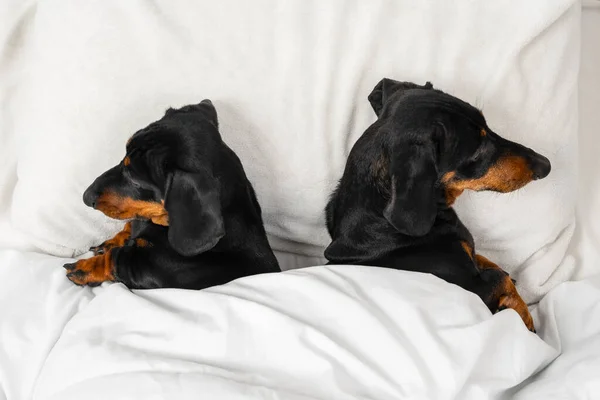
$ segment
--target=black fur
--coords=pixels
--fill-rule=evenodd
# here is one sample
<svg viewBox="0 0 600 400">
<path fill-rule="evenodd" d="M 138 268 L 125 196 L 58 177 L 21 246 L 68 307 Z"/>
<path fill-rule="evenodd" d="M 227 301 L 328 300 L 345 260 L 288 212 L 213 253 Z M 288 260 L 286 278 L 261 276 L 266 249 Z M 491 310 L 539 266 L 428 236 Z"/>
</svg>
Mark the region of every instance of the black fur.
<svg viewBox="0 0 600 400">
<path fill-rule="evenodd" d="M 430 82 L 423 86 L 412 83 L 383 79 L 374 89 L 368 99 L 379 118 L 365 132 L 351 150 L 343 175 L 326 208 L 327 227 L 332 240 L 324 254 L 331 264 L 359 264 L 430 273 L 478 294 L 492 310 L 497 304 L 497 299 L 491 295 L 501 278 L 496 271 L 481 271 L 465 247 L 474 248 L 473 238 L 452 208 L 448 198 L 449 185 L 469 185 L 477 190 L 510 191 L 522 186 L 530 180 L 544 178 L 550 171 L 550 163 L 546 158 L 521 145 L 501 138 L 488 127 L 481 112 L 463 101 L 433 88 Z M 512 171 L 499 165 L 508 157 L 522 161 L 526 168 Z M 486 174 L 494 167 L 502 173 L 492 180 Z"/>
<path fill-rule="evenodd" d="M 100 176 L 84 193 L 84 202 L 89 206 L 100 209 L 108 215 L 117 218 L 133 218 L 130 241 L 125 245 L 111 250 L 115 279 L 132 288 L 179 288 L 200 289 L 224 283 L 243 276 L 280 271 L 277 261 L 268 243 L 257 198 L 238 157 L 223 141 L 219 132 L 216 109 L 208 99 L 199 104 L 168 110 L 163 118 L 134 134 L 128 143 L 125 160 Z M 156 224 L 143 212 L 133 211 L 131 206 L 106 205 L 102 199 L 107 193 L 116 198 L 134 202 L 135 208 L 147 203 L 159 208 L 162 201 L 168 217 L 168 226 Z M 136 246 L 136 239 L 143 239 L 147 245 Z"/>
</svg>

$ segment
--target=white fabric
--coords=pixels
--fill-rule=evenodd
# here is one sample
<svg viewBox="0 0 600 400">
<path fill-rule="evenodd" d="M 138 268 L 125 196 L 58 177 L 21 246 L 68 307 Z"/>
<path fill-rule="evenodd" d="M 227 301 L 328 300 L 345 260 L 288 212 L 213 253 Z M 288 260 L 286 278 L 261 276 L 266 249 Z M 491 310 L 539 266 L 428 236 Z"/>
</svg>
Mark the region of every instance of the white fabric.
<svg viewBox="0 0 600 400">
<path fill-rule="evenodd" d="M 109 284 L 93 289 L 76 287 L 66 280 L 61 265 L 67 260 L 39 254 L 0 250 L 0 400 L 139 399 L 283 399 L 471 399 L 510 398 L 516 394 L 518 399 L 560 398 L 579 399 L 597 398 L 600 394 L 597 377 L 600 364 L 600 280 L 560 285 L 541 302 L 534 315 L 540 337 L 527 331 L 516 313 L 509 309 L 492 316 L 477 297 L 430 275 L 369 267 L 317 267 L 240 279 L 230 284 L 201 291 L 171 290 L 130 291 L 120 284 Z M 536 374 L 560 354 L 559 358 L 540 374 Z"/>
<path fill-rule="evenodd" d="M 356 139 L 375 118 L 366 97 L 381 77 L 422 82 L 430 80 L 438 87 L 483 108 L 492 128 L 547 155 L 554 165 L 550 177 L 511 195 L 467 195 L 459 204 L 459 212 L 473 232 L 479 248 L 514 275 L 526 300 L 533 301 L 573 273 L 572 260 L 563 258 L 573 230 L 577 101 L 576 85 L 579 54 L 579 4 L 574 0 L 552 0 L 489 2 L 460 2 L 393 0 L 271 1 L 106 1 L 45 0 L 36 5 L 33 59 L 26 84 L 15 107 L 13 133 L 18 141 L 18 178 L 12 211 L 13 224 L 28 234 L 33 244 L 46 252 L 66 256 L 77 254 L 114 233 L 120 226 L 83 205 L 80 194 L 98 174 L 124 157 L 124 141 L 136 130 L 161 116 L 165 108 L 211 98 L 219 111 L 223 136 L 241 158 L 262 204 L 266 226 L 275 249 L 319 258 L 329 241 L 324 224 L 323 207 L 342 171 L 347 153 Z"/>
<path fill-rule="evenodd" d="M 414 393 L 432 382 L 430 391 L 415 398 L 486 399 L 512 386 L 548 363 L 557 353 L 561 353 L 546 369 L 503 393 L 509 399 L 595 399 L 600 397 L 598 374 L 600 367 L 600 279 L 562 284 L 546 295 L 533 313 L 542 342 L 521 329 L 517 316 L 507 310 L 491 318 L 470 295 L 426 275 L 398 273 L 377 269 L 319 267 L 285 274 L 280 289 L 271 276 L 251 278 L 205 292 L 159 291 L 131 293 L 118 284 L 91 290 L 75 287 L 64 278 L 63 259 L 0 250 L 0 400 L 107 398 L 220 398 L 336 399 L 373 398 L 409 398 L 397 393 Z M 600 94 L 598 32 L 600 13 L 585 11 L 581 92 L 582 116 L 578 226 L 569 254 L 576 259 L 577 278 L 600 270 L 598 248 L 600 208 L 597 173 L 597 106 Z M 0 191 L 0 246 L 12 245 L 16 238 L 1 216 L 7 209 L 15 180 L 10 146 L 13 117 L 27 116 L 25 108 L 13 114 L 12 94 L 19 91 L 15 72 L 23 66 L 12 55 L 27 31 L 20 21 L 33 21 L 35 3 L 21 0 L 3 1 L 0 15 L 1 47 Z M 64 239 L 64 227 L 51 229 L 58 235 L 45 237 L 47 249 L 60 252 L 54 245 Z M 60 92 L 40 95 L 55 109 L 63 99 Z M 57 220 L 35 222 L 25 230 L 31 233 Z M 456 331 L 474 339 L 467 345 L 449 326 L 462 323 Z M 301 255 L 285 254 L 285 260 L 300 265 L 303 261 Z M 377 340 L 393 348 L 381 356 Z M 156 33 L 149 33 L 149 43 L 138 42 L 152 47 Z M 414 370 L 404 371 L 399 367 L 420 363 Z M 432 376 L 432 371 L 448 371 L 448 375 Z M 11 10 L 16 10 L 17 19 L 8 19 Z M 223 343 L 232 344 L 230 353 L 224 350 Z M 53 161 L 36 168 L 51 168 Z M 160 29 L 174 30 L 178 23 Z M 495 18 L 481 21 L 493 25 Z M 85 187 L 84 177 L 76 189 Z M 514 27 L 528 26 L 521 20 Z M 459 383 L 465 390 L 457 394 Z M 328 396 L 312 396 L 326 391 Z M 32 117 L 38 108 L 30 107 Z M 146 315 L 151 321 L 139 322 Z M 48 19 L 49 7 L 42 16 Z M 274 367 L 265 360 L 277 361 Z"/>
<path fill-rule="evenodd" d="M 35 2 L 30 0 L 0 0 L 0 144 L 0 247 L 8 247 L 24 249 L 31 249 L 26 236 L 15 229 L 10 223 L 10 209 L 13 192 L 17 180 L 16 167 L 16 154 L 14 146 L 14 116 L 18 114 L 15 109 L 15 99 L 20 90 L 23 79 L 23 72 L 27 65 L 27 57 L 31 51 L 32 28 L 35 11 Z"/>
<path fill-rule="evenodd" d="M 576 260 L 577 271 L 575 278 L 580 279 L 596 274 L 600 274 L 600 266 L 598 262 L 600 258 L 600 159 L 598 155 L 600 151 L 600 110 L 600 1 L 588 2 L 589 6 L 584 8 L 582 18 L 582 39 L 579 99 L 580 118 L 579 141 L 579 153 L 578 162 L 579 170 L 577 212 L 577 226 L 569 252 Z"/>
<path fill-rule="evenodd" d="M 548 367 L 503 394 L 510 399 L 600 399 L 598 372 L 600 368 L 600 278 L 583 282 L 562 284 L 544 297 L 533 314 L 540 334 L 547 346 L 520 328 L 519 321 L 510 310 L 491 318 L 468 294 L 424 275 L 377 270 L 315 268 L 286 274 L 281 290 L 270 276 L 252 278 L 206 292 L 157 291 L 132 294 L 119 285 L 92 289 L 77 288 L 64 279 L 63 259 L 0 250 L 0 400 L 42 399 L 101 398 L 151 399 L 224 398 L 333 399 L 368 398 L 409 398 L 398 394 L 401 389 L 417 391 L 432 380 L 432 390 L 415 398 L 451 398 L 452 390 L 435 397 L 442 386 L 458 388 L 458 374 L 466 391 L 455 396 L 459 399 L 488 399 L 491 391 L 500 391 L 523 380 L 525 376 L 547 364 L 556 355 L 548 346 L 562 352 Z M 577 259 L 578 277 L 600 270 L 598 251 L 599 192 L 597 174 L 597 107 L 600 91 L 595 57 L 600 56 L 596 33 L 600 15 L 584 12 L 584 34 L 581 85 L 582 125 L 580 169 L 579 225 L 569 253 Z M 465 332 L 483 351 L 475 356 L 473 346 L 464 346 L 465 340 L 442 342 L 453 329 L 439 328 L 453 311 L 451 323 L 464 323 L 456 332 Z M 429 374 L 432 360 L 453 364 L 447 381 Z M 0 139 L 6 140 L 6 92 L 2 92 Z M 393 350 L 378 358 L 377 339 L 393 344 Z M 4 199 L 10 198 L 12 182 L 0 194 L 0 208 L 8 209 Z M 420 358 L 425 362 L 413 371 L 403 372 L 398 366 L 414 363 Z M 15 239 L 4 225 L 0 229 L 1 240 Z M 276 371 L 263 358 L 268 355 L 281 363 Z M 301 397 L 308 392 L 317 393 L 331 389 L 327 396 Z M 221 343 L 234 343 L 231 354 L 222 350 Z M 7 148 L 0 146 L 0 163 L 6 160 Z M 140 323 L 137 313 L 157 319 Z M 289 255 L 285 258 L 301 264 L 301 256 Z M 2 19 L 0 29 L 16 30 Z M 474 367 L 460 362 L 479 358 Z M 25 6 L 24 0 L 11 1 L 17 7 Z M 379 333 L 364 339 L 359 333 Z M 422 296 L 436 290 L 439 301 L 433 296 Z M 380 288 L 393 286 L 384 296 Z M 0 19 L 8 16 L 3 5 Z M 360 332 L 344 329 L 351 324 Z M 298 391 L 289 391 L 294 385 L 303 387 Z M 402 358 L 389 360 L 400 352 Z M 394 366 L 393 373 L 383 367 Z"/>
<path fill-rule="evenodd" d="M 561 354 L 543 371 L 525 382 L 515 396 L 514 400 L 533 399 L 596 399 L 600 397 L 600 276 L 585 281 L 564 283 L 553 290 L 539 303 L 539 308 L 532 314 L 536 320 L 541 322 L 539 330 L 540 336 L 551 346 Z"/>
</svg>

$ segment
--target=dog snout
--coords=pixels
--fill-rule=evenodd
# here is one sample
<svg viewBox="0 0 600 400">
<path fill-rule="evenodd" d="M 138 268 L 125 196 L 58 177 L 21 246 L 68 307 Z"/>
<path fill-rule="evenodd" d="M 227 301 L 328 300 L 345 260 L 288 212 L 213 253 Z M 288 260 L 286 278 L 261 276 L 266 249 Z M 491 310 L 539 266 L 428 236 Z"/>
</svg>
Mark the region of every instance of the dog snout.
<svg viewBox="0 0 600 400">
<path fill-rule="evenodd" d="M 83 202 L 88 206 L 94 208 L 96 207 L 97 200 L 99 196 L 99 194 L 91 187 L 84 192 L 83 197 Z"/>
<path fill-rule="evenodd" d="M 529 164 L 533 175 L 533 179 L 536 180 L 545 178 L 550 173 L 551 169 L 551 164 L 548 158 L 536 153 L 529 157 Z"/>
</svg>

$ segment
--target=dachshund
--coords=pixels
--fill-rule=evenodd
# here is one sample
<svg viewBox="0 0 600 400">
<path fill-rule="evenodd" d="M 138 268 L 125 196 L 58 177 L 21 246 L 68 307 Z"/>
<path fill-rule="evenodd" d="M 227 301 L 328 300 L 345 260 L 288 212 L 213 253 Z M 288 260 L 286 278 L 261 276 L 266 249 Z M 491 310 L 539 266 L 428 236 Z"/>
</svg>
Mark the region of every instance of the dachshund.
<svg viewBox="0 0 600 400">
<path fill-rule="evenodd" d="M 105 281 L 121 282 L 131 289 L 166 288 L 200 289 L 222 284 L 241 277 L 261 273 L 279 272 L 280 268 L 268 242 L 257 197 L 238 157 L 223 141 L 218 129 L 217 111 L 210 100 L 204 100 L 198 104 L 175 109 L 169 108 L 161 119 L 138 131 L 127 142 L 126 155 L 120 163 L 99 176 L 83 194 L 84 203 L 112 218 L 128 221 L 123 230 L 114 237 L 91 249 L 93 257 L 64 265 L 69 280 L 78 285 L 96 286 Z"/>
<path fill-rule="evenodd" d="M 378 118 L 361 136 L 351 150 L 343 174 L 325 209 L 327 227 L 332 240 L 324 254 L 330 264 L 358 264 L 429 273 L 478 295 L 493 313 L 510 307 L 519 314 L 528 329 L 535 332 L 533 320 L 513 281 L 503 269 L 475 252 L 473 237 L 451 207 L 463 190 L 509 192 L 519 189 L 534 180 L 542 179 L 550 173 L 551 165 L 547 158 L 522 145 L 506 140 L 490 129 L 482 113 L 470 104 L 434 88 L 429 81 L 423 86 L 408 82 L 401 82 L 385 78 L 378 83 L 368 98 Z"/>
</svg>

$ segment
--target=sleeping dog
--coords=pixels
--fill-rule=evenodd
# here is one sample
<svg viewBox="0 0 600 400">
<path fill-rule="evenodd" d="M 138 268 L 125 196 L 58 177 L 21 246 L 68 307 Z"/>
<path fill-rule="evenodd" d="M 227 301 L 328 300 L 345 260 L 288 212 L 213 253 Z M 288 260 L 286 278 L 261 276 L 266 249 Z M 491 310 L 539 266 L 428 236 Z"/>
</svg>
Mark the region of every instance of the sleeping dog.
<svg viewBox="0 0 600 400">
<path fill-rule="evenodd" d="M 177 288 L 200 289 L 225 283 L 243 276 L 280 271 L 277 261 L 268 243 L 257 198 L 238 157 L 223 141 L 219 132 L 216 109 L 208 99 L 198 104 L 168 110 L 162 119 L 135 133 L 127 142 L 126 155 L 120 163 L 97 178 L 85 192 L 83 198 L 85 204 L 115 219 L 128 220 L 122 232 L 92 250 L 96 256 L 65 265 L 67 276 L 75 284 L 95 286 L 105 281 L 119 281 L 131 288 Z"/>
<path fill-rule="evenodd" d="M 452 208 L 454 201 L 464 190 L 510 192 L 519 189 L 531 181 L 545 178 L 552 168 L 548 159 L 530 149 L 501 137 L 490 129 L 480 111 L 463 101 L 434 88 L 429 81 L 425 86 L 383 78 L 368 98 L 378 118 L 357 141 L 350 153 L 343 175 L 326 208 L 327 225 L 332 241 L 325 251 L 325 257 L 333 264 L 361 264 L 430 273 L 478 295 L 492 312 L 508 308 L 516 310 L 528 328 L 534 332 L 533 321 L 511 278 L 497 265 L 475 252 L 473 238 Z"/>
</svg>

